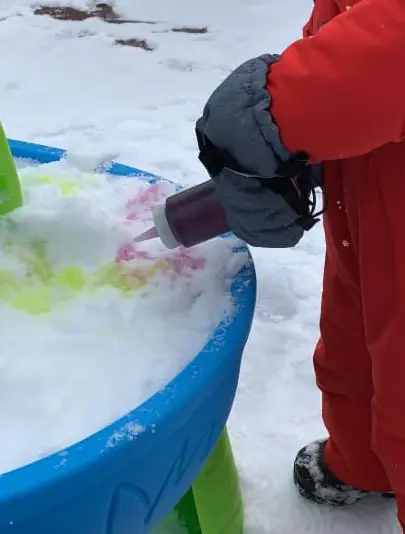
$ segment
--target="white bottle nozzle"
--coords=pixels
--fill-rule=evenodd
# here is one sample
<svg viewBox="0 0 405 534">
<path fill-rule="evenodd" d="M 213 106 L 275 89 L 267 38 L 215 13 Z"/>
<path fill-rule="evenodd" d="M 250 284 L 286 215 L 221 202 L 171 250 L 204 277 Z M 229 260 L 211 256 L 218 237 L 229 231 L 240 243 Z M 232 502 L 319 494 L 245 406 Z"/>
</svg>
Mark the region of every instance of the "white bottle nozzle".
<svg viewBox="0 0 405 534">
<path fill-rule="evenodd" d="M 138 243 L 152 239 L 159 238 L 168 249 L 173 249 L 179 246 L 180 244 L 176 238 L 169 224 L 166 213 L 165 204 L 161 204 L 152 209 L 152 213 L 154 221 L 154 226 L 134 238 L 134 242 Z"/>
<path fill-rule="evenodd" d="M 158 234 L 155 227 L 152 227 L 147 230 L 139 235 L 134 239 L 134 242 L 141 242 L 153 239 L 158 237 Z"/>
<path fill-rule="evenodd" d="M 166 211 L 166 204 L 160 204 L 153 208 L 152 211 L 156 233 L 162 242 L 168 249 L 172 249 L 177 248 L 180 244 L 172 230 L 168 221 Z"/>
</svg>

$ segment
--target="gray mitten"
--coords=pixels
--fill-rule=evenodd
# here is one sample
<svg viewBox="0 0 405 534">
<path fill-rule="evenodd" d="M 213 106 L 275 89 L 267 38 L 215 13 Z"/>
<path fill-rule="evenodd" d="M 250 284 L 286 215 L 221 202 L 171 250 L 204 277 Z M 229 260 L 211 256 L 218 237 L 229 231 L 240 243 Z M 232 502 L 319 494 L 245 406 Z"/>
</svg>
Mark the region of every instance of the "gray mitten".
<svg viewBox="0 0 405 534">
<path fill-rule="evenodd" d="M 277 126 L 270 115 L 271 98 L 266 88 L 266 79 L 269 66 L 277 60 L 278 56 L 264 55 L 246 62 L 239 67 L 216 89 L 207 102 L 202 116 L 197 122 L 196 131 L 200 152 L 200 159 L 217 187 L 217 191 L 225 210 L 229 226 L 236 235 L 253 246 L 276 248 L 294 247 L 306 231 L 316 223 L 314 183 L 305 154 L 291 154 L 282 144 Z"/>
</svg>

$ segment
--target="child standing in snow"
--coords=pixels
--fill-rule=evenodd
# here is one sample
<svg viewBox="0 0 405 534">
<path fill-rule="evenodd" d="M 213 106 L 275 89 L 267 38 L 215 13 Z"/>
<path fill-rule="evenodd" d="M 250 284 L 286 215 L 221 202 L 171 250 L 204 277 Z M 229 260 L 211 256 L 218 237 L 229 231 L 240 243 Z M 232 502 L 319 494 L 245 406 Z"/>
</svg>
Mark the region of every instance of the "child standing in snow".
<svg viewBox="0 0 405 534">
<path fill-rule="evenodd" d="M 299 451 L 294 464 L 294 480 L 301 494 L 315 502 L 336 505 L 350 504 L 370 494 L 395 495 L 400 523 L 405 533 L 405 110 L 405 0 L 359 0 L 352 5 L 343 0 L 317 0 L 312 15 L 304 30 L 304 38 L 293 43 L 279 56 L 266 55 L 246 62 L 233 72 L 211 96 L 197 125 L 202 160 L 216 184 L 225 206 L 230 225 L 238 235 L 254 245 L 271 247 L 294 246 L 311 224 L 298 215 L 287 198 L 262 185 L 281 175 L 290 183 L 299 184 L 314 164 L 322 163 L 323 183 L 329 205 L 324 218 L 326 253 L 321 318 L 321 335 L 314 358 L 317 383 L 322 393 L 323 418 L 329 435 L 328 439 L 316 441 Z"/>
</svg>

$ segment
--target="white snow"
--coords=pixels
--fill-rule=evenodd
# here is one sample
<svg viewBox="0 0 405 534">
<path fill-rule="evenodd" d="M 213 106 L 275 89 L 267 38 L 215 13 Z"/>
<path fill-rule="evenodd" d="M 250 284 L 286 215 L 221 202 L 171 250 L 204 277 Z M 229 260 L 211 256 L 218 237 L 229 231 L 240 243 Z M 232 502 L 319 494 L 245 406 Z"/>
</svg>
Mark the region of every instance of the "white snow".
<svg viewBox="0 0 405 534">
<path fill-rule="evenodd" d="M 125 17 L 158 22 L 154 24 L 112 25 L 92 18 L 79 23 L 58 21 L 33 15 L 29 8 L 30 0 L 2 0 L 0 7 L 0 93 L 2 105 L 1 117 L 9 136 L 70 148 L 83 168 L 112 157 L 119 161 L 146 169 L 185 184 L 195 184 L 207 178 L 197 158 L 194 125 L 209 94 L 233 68 L 246 59 L 265 52 L 278 52 L 299 35 L 312 7 L 312 0 L 206 0 L 199 2 L 184 0 L 115 0 L 114 5 Z M 326 534 L 391 534 L 397 531 L 394 503 L 375 499 L 344 509 L 326 509 L 303 502 L 296 494 L 291 481 L 291 468 L 296 451 L 307 442 L 324 435 L 320 414 L 320 398 L 314 382 L 311 358 L 318 331 L 319 304 L 324 247 L 322 229 L 318 226 L 292 251 L 254 250 L 259 287 L 257 314 L 245 355 L 239 391 L 230 422 L 231 437 L 243 483 L 247 515 L 247 534 L 321 533 Z M 155 48 L 153 52 L 113 45 L 114 37 L 146 39 Z M 169 28 L 186 25 L 209 26 L 207 34 L 172 33 Z M 84 7 L 87 0 L 74 0 L 74 6 Z"/>
<path fill-rule="evenodd" d="M 190 250 L 167 251 L 159 240 L 131 245 L 132 238 L 152 224 L 151 207 L 176 190 L 173 185 L 162 183 L 153 185 L 133 179 L 108 179 L 106 175 L 86 175 L 64 162 L 32 168 L 26 167 L 20 171 L 25 205 L 0 221 L 0 310 L 2 329 L 0 340 L 0 473 L 61 449 L 88 436 L 135 408 L 173 378 L 202 348 L 220 321 L 233 313 L 229 290 L 231 278 L 248 259 L 247 253 L 233 256 L 232 246 L 239 242 L 235 239 L 218 239 Z M 122 439 L 131 439 L 144 429 L 127 424 L 106 444 L 109 448 Z"/>
</svg>

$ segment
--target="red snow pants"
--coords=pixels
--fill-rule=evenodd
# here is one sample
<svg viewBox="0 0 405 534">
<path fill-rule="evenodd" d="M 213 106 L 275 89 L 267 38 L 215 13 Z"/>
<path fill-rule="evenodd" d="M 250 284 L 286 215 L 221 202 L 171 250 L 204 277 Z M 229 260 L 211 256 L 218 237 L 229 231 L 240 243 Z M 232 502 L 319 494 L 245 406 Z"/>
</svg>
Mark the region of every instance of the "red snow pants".
<svg viewBox="0 0 405 534">
<path fill-rule="evenodd" d="M 311 18 L 304 31 L 305 38 L 290 44 L 268 71 L 267 88 L 271 96 L 270 111 L 279 129 L 282 142 L 292 153 L 305 152 L 312 162 L 324 162 L 326 189 L 329 199 L 329 208 L 324 220 L 327 246 L 321 318 L 321 337 L 314 358 L 317 381 L 323 396 L 323 417 L 330 436 L 325 454 L 326 463 L 334 474 L 343 481 L 360 489 L 379 491 L 393 490 L 397 498 L 399 517 L 405 534 L 405 68 L 405 0 L 316 0 Z"/>
<path fill-rule="evenodd" d="M 400 520 L 405 533 L 405 143 L 389 144 L 366 156 L 339 161 L 327 162 L 325 166 L 325 186 L 330 201 L 324 222 L 327 243 L 321 316 L 321 337 L 315 352 L 314 359 L 317 383 L 322 392 L 323 419 L 330 436 L 325 455 L 326 464 L 339 479 L 357 488 L 372 491 L 395 491 Z"/>
</svg>

